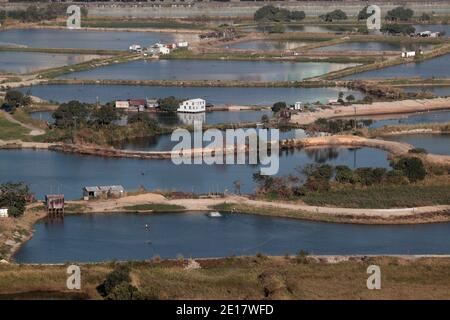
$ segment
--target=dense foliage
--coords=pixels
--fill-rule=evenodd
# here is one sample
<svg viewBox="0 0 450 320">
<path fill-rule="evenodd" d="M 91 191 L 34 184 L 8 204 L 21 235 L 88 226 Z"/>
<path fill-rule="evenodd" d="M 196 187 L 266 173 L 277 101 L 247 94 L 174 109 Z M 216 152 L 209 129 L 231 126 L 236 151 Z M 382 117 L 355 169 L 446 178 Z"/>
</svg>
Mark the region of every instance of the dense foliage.
<svg viewBox="0 0 450 320">
<path fill-rule="evenodd" d="M 73 100 L 69 102 L 61 104 L 58 108 L 53 114 L 53 118 L 55 119 L 55 125 L 60 128 L 66 128 L 79 127 L 82 125 L 87 123 L 93 109 L 92 105 Z"/>
<path fill-rule="evenodd" d="M 273 104 L 272 108 L 271 108 L 274 113 L 278 112 L 287 108 L 287 104 L 284 102 L 277 102 Z"/>
<path fill-rule="evenodd" d="M 100 294 L 106 299 L 111 300 L 132 300 L 138 298 L 138 289 L 131 284 L 130 270 L 129 266 L 125 265 L 118 265 L 112 272 L 108 274 L 106 278 L 103 282 L 97 289 Z"/>
<path fill-rule="evenodd" d="M 173 96 L 168 96 L 170 97 L 162 98 L 158 99 L 158 104 L 161 111 L 173 113 L 174 111 L 175 113 L 179 106 L 179 105 L 182 100 L 180 100 L 176 98 Z"/>
<path fill-rule="evenodd" d="M 53 126 L 51 126 L 47 141 L 61 141 L 72 140 L 73 143 L 78 142 L 102 144 L 114 144 L 120 141 L 136 138 L 150 137 L 160 133 L 160 127 L 157 121 L 152 118 L 145 112 L 129 113 L 128 121 L 127 125 L 121 125 L 118 122 L 124 114 L 116 108 L 111 103 L 101 106 L 97 106 L 77 101 L 69 101 L 71 102 L 61 104 L 53 114 L 55 121 Z"/>
<path fill-rule="evenodd" d="M 29 194 L 29 190 L 26 184 L 21 182 L 17 183 L 8 182 L 0 185 L 0 207 L 9 209 L 9 215 L 13 217 L 17 217 L 21 216 L 24 212 L 26 207 L 27 198 Z"/>
<path fill-rule="evenodd" d="M 286 9 L 276 7 L 272 5 L 267 5 L 258 9 L 254 14 L 254 20 L 257 21 L 280 22 L 299 21 L 305 19 L 305 13 L 302 11 L 290 11 Z"/>
<path fill-rule="evenodd" d="M 414 11 L 412 9 L 406 8 L 402 6 L 399 6 L 387 12 L 385 19 L 391 21 L 406 21 L 410 20 L 413 16 L 414 15 Z"/>
<path fill-rule="evenodd" d="M 371 13 L 367 13 L 367 8 L 370 6 L 365 6 L 364 8 L 359 11 L 357 18 L 360 22 L 360 20 L 365 20 L 371 16 Z"/>
<path fill-rule="evenodd" d="M 328 192 L 334 189 L 339 189 L 346 186 L 352 186 L 357 188 L 361 188 L 371 186 L 405 185 L 409 183 L 424 179 L 426 175 L 426 171 L 422 162 L 419 158 L 411 157 L 403 157 L 394 164 L 393 169 L 364 167 L 352 169 L 347 166 L 338 166 L 334 167 L 327 164 L 316 164 L 308 165 L 302 168 L 297 168 L 296 173 L 281 177 L 263 176 L 258 173 L 253 176 L 254 181 L 258 184 L 257 193 L 266 196 L 278 198 L 288 198 L 303 197 L 312 193 L 321 192 Z"/>
<path fill-rule="evenodd" d="M 8 11 L 0 11 L 0 23 L 1 23 L 8 18 L 21 21 L 22 22 L 39 22 L 45 20 L 51 20 L 55 19 L 60 16 L 66 16 L 66 11 L 69 4 L 50 4 L 42 7 L 39 7 L 35 5 L 31 5 L 25 9 L 21 9 Z M 87 13 L 87 8 L 82 7 L 81 12 L 82 16 L 86 16 L 88 12 Z"/>
<path fill-rule="evenodd" d="M 393 34 L 401 34 L 406 35 L 413 34 L 415 33 L 415 29 L 416 28 L 411 25 L 403 24 L 385 24 L 381 27 L 380 31 L 384 33 Z"/>
<path fill-rule="evenodd" d="M 335 9 L 337 10 L 332 11 L 320 16 L 321 19 L 325 21 L 330 22 L 337 20 L 345 20 L 348 18 L 346 13 L 343 11 L 339 9 Z"/>
<path fill-rule="evenodd" d="M 31 104 L 31 97 L 28 95 L 24 95 L 22 92 L 14 90 L 8 90 L 5 95 L 4 102 L 1 107 L 1 109 L 6 111 L 9 112 L 13 112 L 16 108 L 24 106 L 27 106 Z"/>
<path fill-rule="evenodd" d="M 403 157 L 395 164 L 394 168 L 403 172 L 404 175 L 408 177 L 409 180 L 413 182 L 424 179 L 426 175 L 426 170 L 421 159 L 416 157 Z"/>
</svg>

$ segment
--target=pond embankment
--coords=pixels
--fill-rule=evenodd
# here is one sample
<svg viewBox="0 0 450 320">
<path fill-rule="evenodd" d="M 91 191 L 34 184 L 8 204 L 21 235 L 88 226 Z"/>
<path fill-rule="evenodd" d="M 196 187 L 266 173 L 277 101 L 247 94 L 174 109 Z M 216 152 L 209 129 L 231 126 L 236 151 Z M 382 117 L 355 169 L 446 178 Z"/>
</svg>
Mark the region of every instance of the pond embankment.
<svg viewBox="0 0 450 320">
<path fill-rule="evenodd" d="M 396 115 L 413 113 L 429 111 L 433 111 L 450 109 L 450 98 L 433 98 L 435 99 L 411 100 L 407 100 L 384 102 L 375 102 L 371 104 L 356 104 L 349 106 L 344 106 L 322 110 L 318 112 L 299 113 L 292 116 L 291 121 L 292 122 L 302 125 L 310 124 L 321 118 L 329 119 L 342 118 L 348 118 L 368 116 L 391 115 Z"/>
</svg>

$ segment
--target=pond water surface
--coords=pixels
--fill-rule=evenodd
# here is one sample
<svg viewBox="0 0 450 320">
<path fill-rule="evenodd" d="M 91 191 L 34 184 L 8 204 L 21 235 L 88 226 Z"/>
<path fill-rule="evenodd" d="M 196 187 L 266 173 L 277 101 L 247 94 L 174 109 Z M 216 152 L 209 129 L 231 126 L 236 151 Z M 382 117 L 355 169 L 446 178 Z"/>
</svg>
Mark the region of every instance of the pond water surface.
<svg viewBox="0 0 450 320">
<path fill-rule="evenodd" d="M 61 221 L 43 221 L 35 225 L 36 231 L 32 239 L 24 244 L 13 258 L 20 263 L 61 263 L 69 261 L 86 262 L 113 260 L 139 260 L 150 259 L 157 255 L 163 258 L 176 258 L 179 254 L 186 258 L 219 257 L 234 255 L 253 255 L 260 253 L 271 255 L 295 254 L 302 250 L 315 254 L 349 255 L 358 254 L 450 254 L 450 223 L 391 226 L 339 224 L 312 222 L 290 219 L 238 214 L 226 214 L 220 218 L 208 218 L 205 213 L 165 213 L 146 215 L 124 214 L 106 214 L 67 216 Z M 146 224 L 151 227 L 145 229 Z"/>
<path fill-rule="evenodd" d="M 71 73 L 60 76 L 61 79 L 111 79 L 134 80 L 229 80 L 254 81 L 294 81 L 316 76 L 357 65 L 355 64 L 329 63 L 313 62 L 247 61 L 207 60 L 140 60 L 130 62 L 105 66 L 90 70 Z"/>
<path fill-rule="evenodd" d="M 251 164 L 219 165 L 193 164 L 175 165 L 170 159 L 164 160 L 145 160 L 126 158 L 111 158 L 60 153 L 56 152 L 40 150 L 0 150 L 0 183 L 10 181 L 23 181 L 29 184 L 31 191 L 36 193 L 37 198 L 42 199 L 46 194 L 59 193 L 65 194 L 66 199 L 77 199 L 81 197 L 83 186 L 114 185 L 123 185 L 126 190 L 137 190 L 141 185 L 150 190 L 159 189 L 203 193 L 214 191 L 234 190 L 234 181 L 240 180 L 242 185 L 241 189 L 243 193 L 253 193 L 255 186 L 252 177 L 254 173 L 259 172 L 260 166 Z M 386 151 L 369 148 L 358 148 L 354 149 L 340 148 L 321 148 L 319 149 L 309 149 L 282 151 L 279 157 L 279 175 L 294 174 L 296 168 L 312 163 L 328 163 L 334 165 L 347 165 L 352 168 L 359 167 L 389 167 Z M 275 159 L 271 162 L 276 165 Z"/>
<path fill-rule="evenodd" d="M 406 134 L 402 135 L 398 135 L 386 136 L 382 138 L 384 139 L 394 141 L 402 142 L 410 144 L 417 148 L 423 148 L 429 153 L 445 155 L 450 155 L 450 134 Z"/>
<path fill-rule="evenodd" d="M 88 49 L 119 50 L 128 50 L 129 46 L 133 44 L 139 44 L 145 47 L 149 46 L 157 42 L 164 43 L 169 43 L 183 41 L 191 41 L 198 38 L 197 35 L 182 33 L 148 32 L 105 31 L 81 30 L 57 29 L 9 29 L 11 30 L 0 31 L 0 45 L 21 46 L 25 46 L 35 48 L 65 48 Z"/>
<path fill-rule="evenodd" d="M 207 102 L 217 106 L 231 105 L 260 106 L 272 106 L 275 102 L 284 101 L 289 104 L 293 104 L 297 101 L 308 102 L 314 102 L 318 101 L 325 103 L 330 99 L 337 99 L 339 92 L 343 92 L 346 96 L 350 94 L 354 95 L 356 99 L 360 99 L 364 96 L 359 91 L 351 90 L 341 87 L 305 88 L 296 88 L 224 87 L 178 87 L 115 85 L 37 85 L 33 86 L 24 87 L 17 89 L 26 94 L 30 94 L 46 100 L 56 101 L 61 103 L 76 100 L 83 102 L 93 103 L 97 101 L 104 103 L 117 100 L 123 100 L 137 98 L 161 98 L 170 96 L 174 96 L 180 99 L 187 98 L 204 98 Z"/>
<path fill-rule="evenodd" d="M 393 78 L 405 78 L 420 77 L 424 78 L 441 77 L 448 77 L 450 70 L 450 53 L 442 56 L 417 63 L 410 63 L 393 66 L 376 70 L 363 72 L 345 77 L 344 79 L 360 79 Z"/>
<path fill-rule="evenodd" d="M 99 57 L 95 55 L 65 54 L 59 54 L 35 52 L 16 52 L 4 51 L 0 53 L 0 72 L 24 74 L 44 69 L 59 67 L 66 65 L 71 65 L 80 63 L 97 58 Z"/>
</svg>

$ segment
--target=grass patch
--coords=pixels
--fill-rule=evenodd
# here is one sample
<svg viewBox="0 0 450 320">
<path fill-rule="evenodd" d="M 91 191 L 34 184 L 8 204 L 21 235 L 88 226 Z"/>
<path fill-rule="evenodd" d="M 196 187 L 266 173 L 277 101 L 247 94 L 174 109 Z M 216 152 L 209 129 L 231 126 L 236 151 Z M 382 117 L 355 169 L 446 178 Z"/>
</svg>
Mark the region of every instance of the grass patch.
<svg viewBox="0 0 450 320">
<path fill-rule="evenodd" d="M 87 207 L 86 205 L 82 204 L 66 204 L 64 210 L 66 214 L 71 214 L 82 213 L 86 211 Z"/>
<path fill-rule="evenodd" d="M 30 132 L 25 128 L 16 123 L 13 123 L 4 118 L 2 114 L 0 114 L 0 138 L 1 140 L 5 140 L 24 139 L 27 135 Z"/>
<path fill-rule="evenodd" d="M 241 213 L 258 215 L 279 217 L 305 220 L 342 223 L 357 223 L 358 221 L 352 217 L 336 216 L 326 214 L 318 213 L 313 213 L 304 211 L 273 207 L 259 207 L 242 204 L 232 203 L 221 203 L 210 207 L 211 209 L 223 212 L 234 213 Z"/>
<path fill-rule="evenodd" d="M 450 185 L 446 184 L 440 185 L 421 185 L 412 184 L 408 185 L 380 185 L 354 189 L 347 188 L 325 192 L 313 192 L 301 198 L 304 202 L 310 205 L 321 206 L 330 206 L 354 208 L 388 208 L 411 207 L 438 205 L 450 205 Z"/>
<path fill-rule="evenodd" d="M 129 206 L 124 206 L 123 209 L 131 211 L 145 211 L 162 212 L 184 211 L 186 208 L 180 205 L 169 204 L 153 203 L 149 203 L 147 204 L 140 204 Z"/>
<path fill-rule="evenodd" d="M 194 271 L 185 271 L 182 262 L 162 260 L 157 262 L 131 262 L 127 264 L 130 268 L 132 281 L 138 288 L 144 299 L 193 299 L 197 300 L 218 299 L 354 299 L 448 299 L 448 283 L 450 279 L 448 269 L 450 258 L 431 258 L 409 259 L 392 257 L 351 258 L 347 262 L 329 263 L 313 257 L 306 257 L 307 263 L 301 263 L 294 257 L 272 257 L 258 258 L 253 256 L 216 259 L 204 259 L 198 260 L 202 268 Z M 37 297 L 43 290 L 53 292 L 58 298 L 58 291 L 66 292 L 67 265 L 12 265 L 0 265 L 0 294 L 16 293 L 8 297 L 20 296 L 17 292 L 29 292 L 28 298 Z M 116 264 L 110 263 L 82 264 L 83 278 L 82 290 L 90 298 L 100 298 L 95 289 L 114 268 Z M 373 264 L 380 266 L 383 273 L 382 290 L 366 290 L 367 267 Z M 51 293 L 46 298 L 52 298 Z"/>
</svg>

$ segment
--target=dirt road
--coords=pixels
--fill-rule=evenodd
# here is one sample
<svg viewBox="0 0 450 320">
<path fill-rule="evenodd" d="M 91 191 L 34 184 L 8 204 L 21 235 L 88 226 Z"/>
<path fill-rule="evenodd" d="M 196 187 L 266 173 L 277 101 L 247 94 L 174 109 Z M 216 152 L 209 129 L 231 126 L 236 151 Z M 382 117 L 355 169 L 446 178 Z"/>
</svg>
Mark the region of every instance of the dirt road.
<svg viewBox="0 0 450 320">
<path fill-rule="evenodd" d="M 298 124 L 309 124 L 314 122 L 320 118 L 347 118 L 367 116 L 388 115 L 395 115 L 420 112 L 424 112 L 438 110 L 450 109 L 450 98 L 434 98 L 436 99 L 412 100 L 405 100 L 389 102 L 377 102 L 370 104 L 356 104 L 349 106 L 340 106 L 316 112 L 303 113 L 297 114 L 292 116 L 291 121 Z"/>
<path fill-rule="evenodd" d="M 125 197 L 117 199 L 94 201 L 74 201 L 69 203 L 80 204 L 84 204 L 88 206 L 88 211 L 97 212 L 124 212 L 123 207 L 133 205 L 153 203 L 162 204 L 170 204 L 183 206 L 189 211 L 206 211 L 211 210 L 211 206 L 217 205 L 225 202 L 251 206 L 258 208 L 266 208 L 283 209 L 335 216 L 343 216 L 381 218 L 402 217 L 414 216 L 422 214 L 439 213 L 450 211 L 450 205 L 430 206 L 411 208 L 373 209 L 340 208 L 330 207 L 323 207 L 306 205 L 306 204 L 287 202 L 273 202 L 258 200 L 252 200 L 243 196 L 230 195 L 223 198 L 215 198 L 193 199 L 189 198 L 183 199 L 174 199 L 170 200 L 159 194 L 151 193 Z"/>
</svg>

